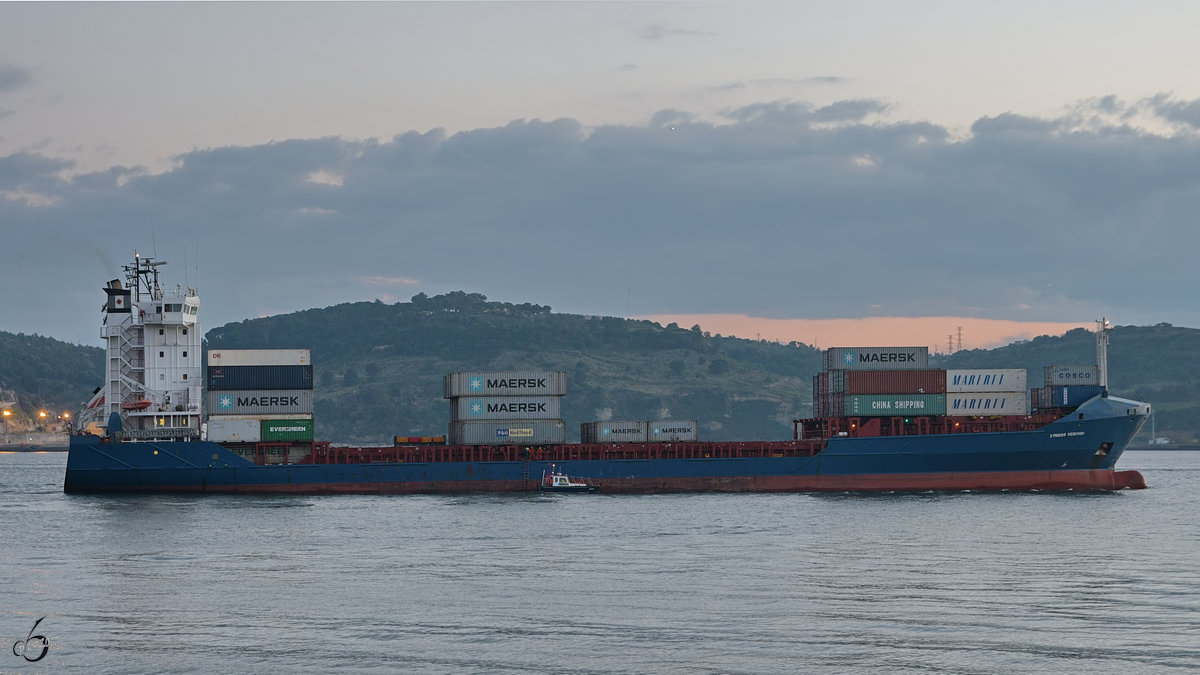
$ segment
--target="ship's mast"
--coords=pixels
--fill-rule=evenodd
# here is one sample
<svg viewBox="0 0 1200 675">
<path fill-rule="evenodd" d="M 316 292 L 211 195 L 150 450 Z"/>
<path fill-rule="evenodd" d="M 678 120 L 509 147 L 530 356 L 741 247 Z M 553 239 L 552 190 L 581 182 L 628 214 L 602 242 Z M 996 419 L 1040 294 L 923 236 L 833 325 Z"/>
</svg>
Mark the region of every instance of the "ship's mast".
<svg viewBox="0 0 1200 675">
<path fill-rule="evenodd" d="M 1104 318 L 1096 321 L 1097 326 L 1096 337 L 1097 362 L 1098 370 L 1098 383 L 1103 391 L 1107 391 L 1107 360 L 1108 338 L 1108 330 L 1112 325 Z"/>
</svg>

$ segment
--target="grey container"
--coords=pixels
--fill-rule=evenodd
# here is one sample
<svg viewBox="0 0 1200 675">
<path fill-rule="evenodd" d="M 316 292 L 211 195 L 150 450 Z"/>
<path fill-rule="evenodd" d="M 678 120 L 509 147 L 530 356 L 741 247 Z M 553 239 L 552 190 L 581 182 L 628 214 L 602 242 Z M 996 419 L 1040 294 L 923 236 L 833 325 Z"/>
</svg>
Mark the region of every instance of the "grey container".
<svg viewBox="0 0 1200 675">
<path fill-rule="evenodd" d="M 1027 387 L 1026 369 L 960 369 L 946 371 L 947 393 L 1014 392 L 1025 391 Z"/>
<path fill-rule="evenodd" d="M 470 396 L 562 396 L 566 394 L 566 373 L 562 371 L 503 371 L 501 372 L 462 372 L 450 373 L 444 376 L 444 398 L 454 398 Z"/>
<path fill-rule="evenodd" d="M 692 420 L 681 421 L 675 420 L 658 420 L 647 422 L 647 440 L 651 442 L 694 442 L 698 440 L 698 420 Z"/>
<path fill-rule="evenodd" d="M 1097 365 L 1053 365 L 1045 367 L 1045 386 L 1070 385 L 1099 385 L 1099 370 Z"/>
<path fill-rule="evenodd" d="M 823 352 L 823 370 L 893 370 L 928 369 L 928 347 L 922 346 L 896 347 L 837 347 L 828 349 Z"/>
<path fill-rule="evenodd" d="M 207 410 L 210 416 L 237 415 L 311 414 L 313 412 L 314 398 L 312 390 L 252 390 L 248 391 L 208 391 L 207 396 Z"/>
<path fill-rule="evenodd" d="M 566 442 L 565 424 L 560 420 L 490 421 L 470 421 L 461 420 L 449 422 L 449 445 L 528 445 L 561 444 Z"/>
<path fill-rule="evenodd" d="M 256 419 L 232 419 L 210 418 L 206 424 L 207 440 L 214 442 L 259 442 L 261 438 L 261 421 Z"/>
<path fill-rule="evenodd" d="M 614 443 L 647 442 L 647 423 L 643 421 L 595 421 L 581 424 L 581 438 L 583 443 Z"/>
<path fill-rule="evenodd" d="M 451 420 L 513 420 L 536 419 L 561 419 L 561 397 L 555 396 L 497 397 L 471 396 L 450 399 Z"/>
</svg>

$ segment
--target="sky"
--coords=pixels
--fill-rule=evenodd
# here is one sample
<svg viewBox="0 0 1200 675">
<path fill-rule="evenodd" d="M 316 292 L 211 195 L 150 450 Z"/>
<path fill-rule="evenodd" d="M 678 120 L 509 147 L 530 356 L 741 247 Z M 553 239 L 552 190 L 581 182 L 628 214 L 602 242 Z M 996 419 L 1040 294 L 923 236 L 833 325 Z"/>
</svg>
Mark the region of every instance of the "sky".
<svg viewBox="0 0 1200 675">
<path fill-rule="evenodd" d="M 170 261 L 164 279 L 200 288 L 203 327 L 352 301 L 405 301 L 416 293 L 475 292 L 499 301 L 548 305 L 558 312 L 650 318 L 719 333 L 830 346 L 924 344 L 944 352 L 948 336 L 964 326 L 963 347 L 987 347 L 1109 319 L 1115 324 L 1200 326 L 1195 258 L 1200 246 L 1200 40 L 1200 5 L 1190 2 L 893 2 L 22 3 L 0 2 L 0 284 L 0 329 L 97 345 L 101 289 L 137 252 Z"/>
</svg>

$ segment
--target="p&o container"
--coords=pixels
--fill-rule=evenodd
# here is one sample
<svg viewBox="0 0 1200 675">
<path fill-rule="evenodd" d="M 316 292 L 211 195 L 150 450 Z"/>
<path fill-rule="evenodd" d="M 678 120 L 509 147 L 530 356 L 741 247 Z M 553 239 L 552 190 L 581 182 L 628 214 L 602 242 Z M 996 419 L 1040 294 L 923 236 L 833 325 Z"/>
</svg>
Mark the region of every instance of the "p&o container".
<svg viewBox="0 0 1200 675">
<path fill-rule="evenodd" d="M 565 424 L 560 420 L 490 421 L 458 420 L 449 423 L 449 444 L 454 445 L 526 445 L 559 444 L 566 443 Z"/>
</svg>

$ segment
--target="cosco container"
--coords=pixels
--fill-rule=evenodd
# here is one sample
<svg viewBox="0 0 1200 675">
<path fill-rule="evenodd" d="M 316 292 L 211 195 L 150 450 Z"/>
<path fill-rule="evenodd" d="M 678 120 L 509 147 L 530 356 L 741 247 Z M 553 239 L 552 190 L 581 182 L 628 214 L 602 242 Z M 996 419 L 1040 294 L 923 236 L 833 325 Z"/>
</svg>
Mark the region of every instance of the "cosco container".
<svg viewBox="0 0 1200 675">
<path fill-rule="evenodd" d="M 507 371 L 505 372 L 460 372 L 447 374 L 444 378 L 444 398 L 454 398 L 470 396 L 563 396 L 566 392 L 566 373 L 562 371 Z"/>
<path fill-rule="evenodd" d="M 261 434 L 263 442 L 276 441 L 312 441 L 314 437 L 314 424 L 312 419 L 289 419 L 283 420 L 274 419 L 261 421 Z"/>
<path fill-rule="evenodd" d="M 823 370 L 915 370 L 928 368 L 928 346 L 913 347 L 838 347 L 825 350 L 823 354 Z"/>
<path fill-rule="evenodd" d="M 450 399 L 451 420 L 502 420 L 525 419 L 561 419 L 561 397 L 556 396 L 520 397 L 500 397 L 470 396 Z"/>
<path fill-rule="evenodd" d="M 264 366 L 287 365 L 311 365 L 310 349 L 227 350 L 223 349 L 214 349 L 207 352 L 209 366 Z"/>
<path fill-rule="evenodd" d="M 674 420 L 647 421 L 647 441 L 652 442 L 694 442 L 698 440 L 698 420 L 692 420 L 680 421 Z"/>
<path fill-rule="evenodd" d="M 947 394 L 946 401 L 946 414 L 951 416 L 1000 415 L 1028 415 L 1028 396 L 1025 391 L 1015 392 L 987 392 L 956 392 Z"/>
<path fill-rule="evenodd" d="M 1099 385 L 1099 373 L 1098 366 L 1092 365 L 1054 365 L 1045 367 L 1045 386 L 1066 385 Z"/>
<path fill-rule="evenodd" d="M 533 420 L 505 422 L 501 421 L 482 421 L 461 420 L 449 422 L 449 441 L 451 445 L 528 445 L 561 444 L 566 442 L 565 424 L 560 420 Z"/>
<path fill-rule="evenodd" d="M 259 419 L 232 419 L 210 418 L 206 424 L 207 440 L 214 442 L 233 442 L 256 443 L 261 440 L 261 424 Z"/>
<path fill-rule="evenodd" d="M 583 443 L 612 443 L 643 442 L 647 441 L 647 423 L 643 421 L 595 421 L 581 424 L 581 438 Z"/>
<path fill-rule="evenodd" d="M 836 394 L 904 394 L 945 393 L 947 384 L 946 371 L 939 369 L 925 369 L 920 370 L 832 370 L 827 372 L 829 383 L 829 392 Z"/>
<path fill-rule="evenodd" d="M 950 393 L 983 392 L 1024 392 L 1027 387 L 1027 377 L 1025 369 L 961 369 L 961 370 L 946 370 L 946 391 Z"/>
<path fill-rule="evenodd" d="M 207 387 L 210 392 L 217 391 L 281 390 L 313 389 L 313 370 L 311 365 L 301 366 L 296 365 L 284 366 L 280 365 L 264 366 L 211 366 L 207 368 Z"/>
<path fill-rule="evenodd" d="M 228 415 L 265 415 L 288 414 L 311 414 L 313 410 L 313 390 L 231 390 L 229 391 L 210 391 L 207 395 L 207 411 L 211 416 Z"/>
<path fill-rule="evenodd" d="M 836 414 L 847 416 L 871 416 L 944 415 L 946 410 L 946 394 L 876 394 L 874 395 L 846 395 L 834 396 L 833 406 Z M 839 402 L 840 398 L 841 412 L 836 412 Z"/>
</svg>

